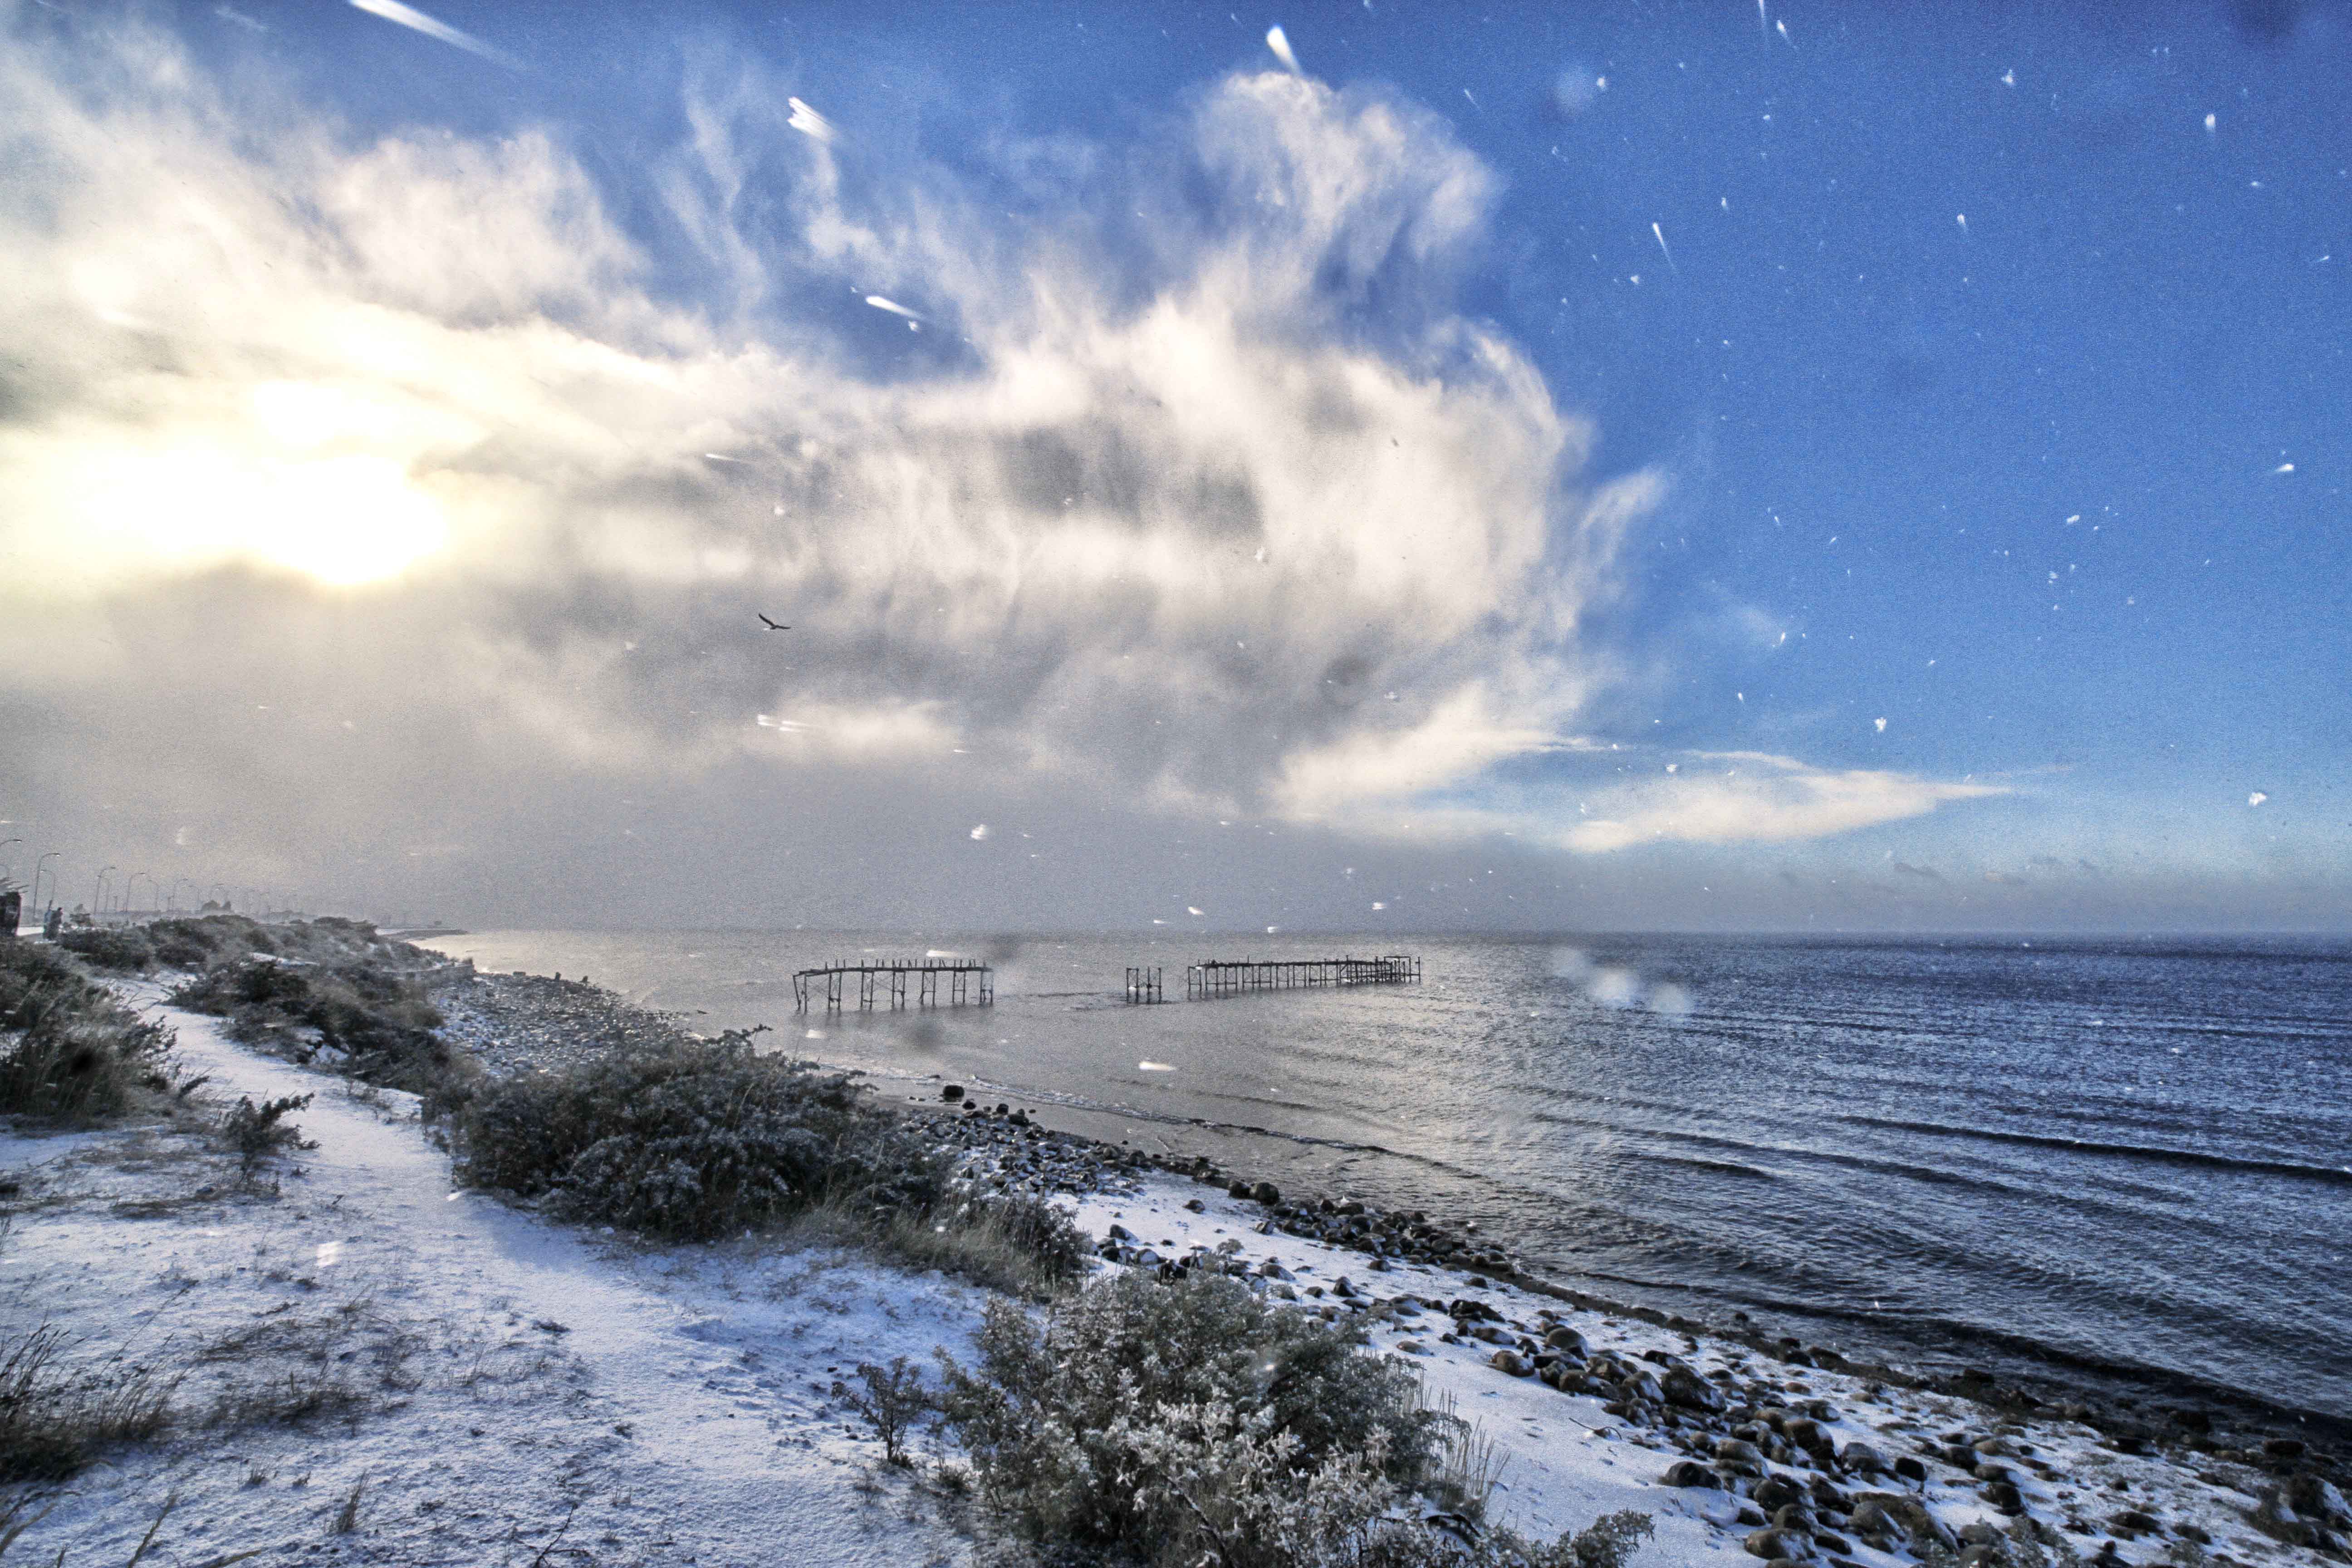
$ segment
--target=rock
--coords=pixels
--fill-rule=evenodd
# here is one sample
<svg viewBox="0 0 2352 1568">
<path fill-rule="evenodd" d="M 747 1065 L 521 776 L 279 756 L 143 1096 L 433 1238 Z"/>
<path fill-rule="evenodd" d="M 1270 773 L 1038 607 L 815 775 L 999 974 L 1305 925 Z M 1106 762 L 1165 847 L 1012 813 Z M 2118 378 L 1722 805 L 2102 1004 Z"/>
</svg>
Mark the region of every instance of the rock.
<svg viewBox="0 0 2352 1568">
<path fill-rule="evenodd" d="M 1261 1181 L 1253 1185 L 1250 1196 L 1263 1205 L 1274 1205 L 1280 1203 L 1281 1195 L 1277 1187 L 1270 1182 Z"/>
<path fill-rule="evenodd" d="M 1496 1350 L 1489 1359 L 1489 1365 L 1512 1376 L 1524 1377 L 1532 1375 L 1535 1370 L 1531 1363 L 1517 1350 L 1506 1348 Z"/>
<path fill-rule="evenodd" d="M 2264 1440 L 2263 1447 L 2263 1452 L 2266 1458 L 2276 1459 L 2291 1459 L 2301 1457 L 2306 1449 L 2303 1440 L 2290 1437 L 2272 1437 Z"/>
<path fill-rule="evenodd" d="M 1646 1372 L 1641 1372 L 1624 1381 L 1620 1386 L 1622 1395 L 1629 1401 L 1636 1401 L 1655 1406 L 1665 1404 L 1665 1396 L 1657 1380 Z"/>
<path fill-rule="evenodd" d="M 1927 1478 L 1924 1464 L 1919 1458 L 1907 1455 L 1896 1457 L 1893 1463 L 1894 1473 L 1902 1479 L 1924 1485 Z"/>
<path fill-rule="evenodd" d="M 1810 1493 L 1789 1477 L 1774 1475 L 1760 1480 L 1752 1491 L 1752 1499 L 1760 1509 L 1776 1511 L 1790 1505 L 1801 1506 L 1810 1500 Z"/>
<path fill-rule="evenodd" d="M 2000 1547 L 1990 1544 L 1978 1544 L 1964 1548 L 1958 1560 L 1960 1568 L 1996 1568 L 2005 1560 Z"/>
<path fill-rule="evenodd" d="M 1986 1501 L 2005 1515 L 2014 1516 L 2026 1512 L 2026 1506 L 2019 1488 L 2012 1480 L 2001 1479 L 1986 1483 L 1981 1491 Z"/>
<path fill-rule="evenodd" d="M 1581 1362 L 1591 1359 L 1591 1349 L 1584 1336 L 1571 1328 L 1560 1326 L 1551 1329 L 1545 1336 L 1545 1342 L 1549 1348 L 1570 1353 Z"/>
<path fill-rule="evenodd" d="M 1815 1532 L 1816 1521 L 1810 1509 L 1802 1502 L 1789 1502 L 1781 1505 L 1773 1510 L 1771 1521 L 1774 1528 L 1800 1531 L 1810 1536 Z"/>
<path fill-rule="evenodd" d="M 1685 1459 L 1671 1465 L 1662 1479 L 1662 1483 L 1669 1487 L 1681 1488 L 1717 1489 L 1722 1484 L 1713 1471 L 1694 1460 Z"/>
<path fill-rule="evenodd" d="M 1106 1233 L 1108 1238 L 1115 1241 L 1134 1242 L 1137 1238 L 1133 1233 L 1118 1223 L 1114 1221 L 1108 1226 Z"/>
<path fill-rule="evenodd" d="M 1864 1475 L 1877 1475 L 1886 1473 L 1889 1467 L 1882 1454 L 1868 1443 L 1857 1441 L 1848 1443 L 1837 1455 L 1840 1463 L 1849 1472 Z"/>
<path fill-rule="evenodd" d="M 1205 1213 L 1205 1204 L 1198 1197 L 1188 1199 L 1183 1205 L 1186 1210 L 1195 1213 Z"/>
<path fill-rule="evenodd" d="M 1253 1189 L 1249 1184 L 1236 1178 L 1230 1183 L 1227 1189 L 1229 1196 L 1237 1199 L 1246 1199 L 1252 1196 Z"/>
<path fill-rule="evenodd" d="M 1958 1532 L 1959 1540 L 1967 1545 L 2000 1545 L 2004 1538 L 1998 1529 L 1984 1521 L 1972 1521 L 1961 1527 Z"/>
<path fill-rule="evenodd" d="M 964 1098 L 965 1090 L 962 1085 L 950 1083 L 943 1086 L 941 1092 L 942 1100 L 949 1103 L 961 1102 Z"/>
<path fill-rule="evenodd" d="M 2278 1488 L 2265 1488 L 2262 1493 L 2257 1506 L 2249 1515 L 2251 1522 L 2264 1533 L 2293 1545 L 2309 1544 L 2313 1532 L 2312 1525 L 2300 1518 Z"/>
<path fill-rule="evenodd" d="M 1719 1464 L 1736 1473 L 1754 1477 L 1761 1477 L 1766 1473 L 1761 1452 L 1752 1444 L 1738 1438 L 1726 1437 L 1717 1439 L 1714 1447 L 1714 1454 Z"/>
<path fill-rule="evenodd" d="M 1907 1538 L 1932 1540 L 1948 1551 L 1957 1551 L 1959 1544 L 1957 1535 L 1918 1499 L 1908 1494 L 1876 1492 L 1859 1495 L 1850 1523 L 1857 1533 L 1864 1533 L 1864 1521 L 1868 1517 L 1884 1517 L 1895 1522 Z M 1877 1516 L 1867 1513 L 1873 1504 L 1880 1510 Z"/>
<path fill-rule="evenodd" d="M 2152 1514 L 2143 1509 L 2126 1509 L 2111 1517 L 2111 1522 L 2118 1528 L 2138 1532 L 2150 1532 L 2161 1529 L 2160 1521 Z"/>
<path fill-rule="evenodd" d="M 2283 1495 L 2300 1516 L 2323 1521 L 2331 1525 L 2352 1525 L 2352 1508 L 2336 1488 L 2317 1475 L 2305 1473 L 2294 1478 L 2285 1483 Z"/>
<path fill-rule="evenodd" d="M 1710 1414 L 1721 1413 L 1726 1407 L 1726 1402 L 1718 1389 L 1686 1366 L 1678 1364 L 1668 1369 L 1660 1384 L 1665 1402 L 1682 1408 Z"/>
<path fill-rule="evenodd" d="M 1813 1547 L 1810 1537 L 1799 1532 L 1769 1526 L 1745 1536 L 1743 1546 L 1749 1554 L 1768 1561 L 1787 1560 L 1801 1562 L 1813 1556 Z"/>
<path fill-rule="evenodd" d="M 1844 1537 L 1829 1531 L 1817 1529 L 1814 1533 L 1814 1539 L 1817 1546 L 1826 1551 L 1836 1553 L 1849 1553 L 1853 1549 L 1852 1544 Z"/>
</svg>

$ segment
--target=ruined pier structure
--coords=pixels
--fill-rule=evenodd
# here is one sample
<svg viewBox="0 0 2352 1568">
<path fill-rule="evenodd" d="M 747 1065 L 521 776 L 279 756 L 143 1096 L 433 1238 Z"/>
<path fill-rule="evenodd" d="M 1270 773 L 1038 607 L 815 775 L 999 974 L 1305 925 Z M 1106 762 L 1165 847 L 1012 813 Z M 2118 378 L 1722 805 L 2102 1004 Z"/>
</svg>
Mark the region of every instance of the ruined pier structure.
<svg viewBox="0 0 2352 1568">
<path fill-rule="evenodd" d="M 1253 991 L 1307 987 L 1419 983 L 1423 976 L 1420 958 L 1395 954 L 1364 958 L 1347 956 L 1329 959 L 1273 962 L 1213 961 L 1187 966 L 1186 998 L 1202 999 Z"/>
<path fill-rule="evenodd" d="M 807 1012 L 814 999 L 822 996 L 827 1013 L 844 1010 L 853 976 L 859 1009 L 871 1011 L 882 998 L 894 1009 L 907 1005 L 909 976 L 913 977 L 918 1005 L 940 1005 L 941 978 L 946 978 L 946 1005 L 993 1005 L 993 976 L 991 965 L 957 960 L 924 960 L 913 962 L 842 963 L 796 972 L 793 980 L 797 1012 Z"/>
</svg>

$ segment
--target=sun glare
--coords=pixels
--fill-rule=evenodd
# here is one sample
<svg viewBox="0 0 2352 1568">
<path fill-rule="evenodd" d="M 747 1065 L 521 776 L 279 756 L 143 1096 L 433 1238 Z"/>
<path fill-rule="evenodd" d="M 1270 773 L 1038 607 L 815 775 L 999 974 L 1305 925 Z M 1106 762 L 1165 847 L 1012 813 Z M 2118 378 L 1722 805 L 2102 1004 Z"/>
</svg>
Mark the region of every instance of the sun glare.
<svg viewBox="0 0 2352 1568">
<path fill-rule="evenodd" d="M 363 452 L 281 457 L 235 453 L 217 444 L 194 444 L 112 453 L 102 462 L 91 460 L 64 490 L 59 510 L 78 517 L 82 544 L 153 563 L 189 566 L 242 559 L 283 566 L 331 585 L 352 586 L 394 577 L 445 543 L 448 527 L 438 502 L 411 481 L 404 464 L 391 457 Z"/>
</svg>

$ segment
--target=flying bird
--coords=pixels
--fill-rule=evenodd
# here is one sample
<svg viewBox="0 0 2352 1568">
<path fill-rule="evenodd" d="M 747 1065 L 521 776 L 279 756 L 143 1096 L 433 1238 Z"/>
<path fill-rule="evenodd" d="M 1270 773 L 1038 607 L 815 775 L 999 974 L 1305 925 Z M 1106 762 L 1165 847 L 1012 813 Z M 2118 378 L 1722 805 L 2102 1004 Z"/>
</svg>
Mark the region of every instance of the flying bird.
<svg viewBox="0 0 2352 1568">
<path fill-rule="evenodd" d="M 777 623 L 773 621 L 762 613 L 755 612 L 757 617 L 766 628 L 774 631 L 789 630 L 793 628 L 789 625 Z"/>
</svg>

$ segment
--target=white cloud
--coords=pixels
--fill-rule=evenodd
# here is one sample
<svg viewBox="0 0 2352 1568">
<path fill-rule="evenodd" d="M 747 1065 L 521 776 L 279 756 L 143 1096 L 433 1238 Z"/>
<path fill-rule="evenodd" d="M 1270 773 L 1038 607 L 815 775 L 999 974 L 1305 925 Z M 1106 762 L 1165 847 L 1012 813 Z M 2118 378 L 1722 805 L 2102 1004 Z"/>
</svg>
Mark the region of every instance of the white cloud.
<svg viewBox="0 0 2352 1568">
<path fill-rule="evenodd" d="M 1606 852 L 1645 843 L 1786 841 L 1822 837 L 1926 814 L 1945 802 L 2003 795 L 2002 785 L 1938 781 L 1888 770 L 1818 768 L 1788 757 L 1752 752 L 1698 752 L 1708 770 L 1651 776 L 1592 794 L 1590 816 L 1554 832 L 1559 842 L 1580 851 Z"/>
<path fill-rule="evenodd" d="M 0 67 L 20 156 L 0 210 L 0 326 L 23 365 L 0 419 L 0 546 L 17 563 L 0 655 L 68 707 L 124 670 L 67 647 L 94 618 L 130 613 L 206 655 L 171 678 L 269 661 L 267 629 L 232 613 L 198 623 L 144 612 L 235 570 L 294 573 L 328 592 L 337 654 L 280 670 L 284 682 L 356 687 L 453 737 L 432 765 L 500 776 L 542 755 L 569 767 L 703 773 L 737 763 L 909 770 L 958 748 L 1005 777 L 1045 772 L 1138 801 L 1480 831 L 1548 813 L 1423 802 L 1554 747 L 1607 668 L 1580 635 L 1625 538 L 1664 493 L 1658 474 L 1580 479 L 1591 439 L 1515 345 L 1452 308 L 1453 278 L 1483 233 L 1496 181 L 1433 114 L 1274 70 L 1218 82 L 1145 158 L 1066 158 L 1072 215 L 1113 179 L 1137 233 L 1012 222 L 919 166 L 895 195 L 850 198 L 827 121 L 751 78 L 688 92 L 688 138 L 656 184 L 704 286 L 681 294 L 555 134 L 345 136 L 326 114 L 247 89 L 232 101 L 163 36 L 131 27 L 73 53 L 22 32 Z M 1562 835 L 1570 847 L 1832 833 L 1986 790 L 1765 758 L 1743 782 L 1644 784 Z M 934 322 L 877 363 L 850 327 L 801 306 L 820 286 L 833 298 Z M 1379 279 L 1379 331 L 1349 319 Z M 769 638 L 755 608 L 795 628 Z"/>
</svg>

